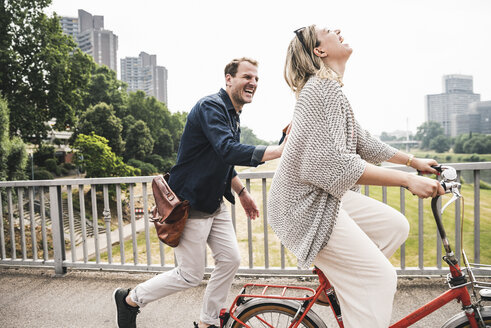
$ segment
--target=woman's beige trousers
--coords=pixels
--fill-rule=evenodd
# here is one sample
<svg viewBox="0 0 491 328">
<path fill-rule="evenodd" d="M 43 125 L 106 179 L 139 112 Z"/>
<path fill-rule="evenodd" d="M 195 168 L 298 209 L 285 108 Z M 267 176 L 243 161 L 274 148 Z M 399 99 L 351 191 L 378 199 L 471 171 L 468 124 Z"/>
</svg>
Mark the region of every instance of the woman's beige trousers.
<svg viewBox="0 0 491 328">
<path fill-rule="evenodd" d="M 390 323 L 393 301 L 397 283 L 396 271 L 388 259 L 408 237 L 409 225 L 406 219 L 400 212 L 385 204 L 356 192 L 348 191 L 343 197 L 340 211 L 336 224 L 326 247 L 319 252 L 313 263 L 322 270 L 334 287 L 340 304 L 345 328 L 387 328 Z"/>
</svg>

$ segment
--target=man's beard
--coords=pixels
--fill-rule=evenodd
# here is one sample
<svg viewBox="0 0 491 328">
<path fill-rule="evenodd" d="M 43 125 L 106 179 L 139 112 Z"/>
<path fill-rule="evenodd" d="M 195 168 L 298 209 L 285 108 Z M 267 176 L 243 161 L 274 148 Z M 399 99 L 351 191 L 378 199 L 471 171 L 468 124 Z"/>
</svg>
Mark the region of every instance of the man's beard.
<svg viewBox="0 0 491 328">
<path fill-rule="evenodd" d="M 232 98 L 234 102 L 237 106 L 242 106 L 246 104 L 246 103 L 241 95 L 242 90 L 238 90 L 232 93 Z"/>
</svg>

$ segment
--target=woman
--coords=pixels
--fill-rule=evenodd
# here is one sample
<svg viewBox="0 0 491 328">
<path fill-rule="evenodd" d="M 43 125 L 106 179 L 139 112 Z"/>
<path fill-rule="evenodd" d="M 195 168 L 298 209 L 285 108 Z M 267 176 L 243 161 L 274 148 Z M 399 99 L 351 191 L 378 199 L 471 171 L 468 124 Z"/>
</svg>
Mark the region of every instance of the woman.
<svg viewBox="0 0 491 328">
<path fill-rule="evenodd" d="M 373 165 L 386 161 L 410 166 L 421 171 L 437 173 L 431 166 L 437 164 L 436 160 L 419 159 L 399 151 L 381 142 L 362 129 L 355 119 L 350 105 L 341 88 L 346 63 L 352 52 L 350 46 L 344 43 L 339 30 L 320 29 L 313 25 L 296 31 L 288 49 L 284 73 L 286 81 L 297 97 L 292 125 L 279 167 L 272 182 L 268 204 L 269 223 L 286 247 L 296 255 L 300 266 L 306 269 L 313 264 L 322 270 L 335 288 L 342 310 L 345 327 L 389 327 L 393 298 L 396 288 L 396 272 L 388 259 L 407 238 L 409 227 L 406 219 L 402 214 L 388 206 L 354 191 L 357 185 L 405 186 L 412 193 L 422 198 L 443 194 L 444 190 L 435 180 L 409 173 L 387 169 Z"/>
</svg>

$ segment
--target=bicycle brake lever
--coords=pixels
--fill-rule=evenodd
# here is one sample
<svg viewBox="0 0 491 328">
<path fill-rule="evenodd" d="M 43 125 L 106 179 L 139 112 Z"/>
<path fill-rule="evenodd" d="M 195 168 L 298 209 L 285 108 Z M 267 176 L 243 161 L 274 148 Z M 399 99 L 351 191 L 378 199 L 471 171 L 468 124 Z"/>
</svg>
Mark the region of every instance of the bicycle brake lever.
<svg viewBox="0 0 491 328">
<path fill-rule="evenodd" d="M 444 210 L 452 203 L 461 198 L 463 197 L 460 193 L 459 189 L 461 185 L 458 182 L 454 181 L 448 181 L 447 179 L 447 182 L 443 181 L 441 183 L 446 192 L 450 192 L 452 193 L 452 197 L 443 207 L 441 211 L 441 215 L 443 215 Z"/>
<path fill-rule="evenodd" d="M 453 192 L 453 195 L 451 199 L 445 204 L 441 210 L 441 213 L 439 214 L 443 215 L 444 210 L 452 203 L 461 198 L 461 195 L 460 194 L 456 195 L 457 194 Z"/>
</svg>

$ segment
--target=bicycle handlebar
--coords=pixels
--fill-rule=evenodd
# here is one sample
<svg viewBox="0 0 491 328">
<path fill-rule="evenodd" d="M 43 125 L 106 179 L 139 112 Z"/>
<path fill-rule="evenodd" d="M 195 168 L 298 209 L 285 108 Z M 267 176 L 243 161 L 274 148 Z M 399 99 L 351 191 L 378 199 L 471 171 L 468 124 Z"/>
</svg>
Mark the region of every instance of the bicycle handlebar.
<svg viewBox="0 0 491 328">
<path fill-rule="evenodd" d="M 456 171 L 453 167 L 447 166 L 440 165 L 436 166 L 431 166 L 436 170 L 441 173 L 442 181 L 440 182 L 442 186 L 446 193 L 453 193 L 452 198 L 445 204 L 440 212 L 438 209 L 438 200 L 441 195 L 438 195 L 432 199 L 431 204 L 432 212 L 446 252 L 450 259 L 452 263 L 457 263 L 454 256 L 453 252 L 451 250 L 450 245 L 446 236 L 442 221 L 441 216 L 446 208 L 452 203 L 461 198 L 460 190 L 461 184 L 456 181 L 458 176 Z"/>
</svg>

